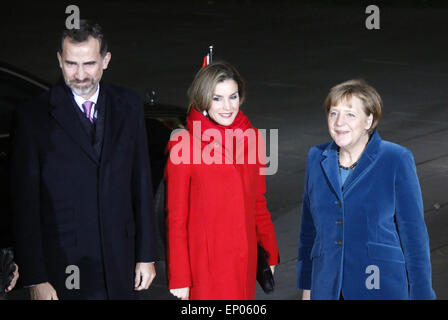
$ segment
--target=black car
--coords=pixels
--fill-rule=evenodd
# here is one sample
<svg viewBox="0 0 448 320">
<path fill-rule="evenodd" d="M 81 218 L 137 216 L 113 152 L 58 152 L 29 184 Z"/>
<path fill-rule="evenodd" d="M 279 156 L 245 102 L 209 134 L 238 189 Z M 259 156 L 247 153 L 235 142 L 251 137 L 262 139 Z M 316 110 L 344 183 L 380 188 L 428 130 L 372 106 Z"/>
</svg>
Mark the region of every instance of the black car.
<svg viewBox="0 0 448 320">
<path fill-rule="evenodd" d="M 9 223 L 3 219 L 10 210 L 9 205 L 9 183 L 8 156 L 10 145 L 10 135 L 12 115 L 15 107 L 51 88 L 48 83 L 5 63 L 0 62 L 0 193 L 1 224 L 0 237 L 6 238 L 7 228 L 3 228 Z M 185 108 L 170 105 L 155 103 L 155 92 L 151 91 L 146 97 L 144 114 L 146 124 L 149 154 L 151 163 L 152 182 L 154 187 L 154 200 L 156 215 L 157 237 L 159 253 L 159 260 L 164 258 L 164 228 L 165 223 L 163 171 L 167 158 L 165 149 L 171 133 L 174 128 L 182 127 L 185 123 L 186 113 Z"/>
</svg>

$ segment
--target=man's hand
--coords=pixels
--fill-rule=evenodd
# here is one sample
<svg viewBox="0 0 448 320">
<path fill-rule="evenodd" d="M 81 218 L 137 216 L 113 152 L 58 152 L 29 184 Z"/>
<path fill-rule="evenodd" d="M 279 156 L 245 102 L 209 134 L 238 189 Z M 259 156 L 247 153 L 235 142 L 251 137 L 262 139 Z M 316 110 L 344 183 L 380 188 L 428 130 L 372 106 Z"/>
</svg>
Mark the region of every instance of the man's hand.
<svg viewBox="0 0 448 320">
<path fill-rule="evenodd" d="M 154 265 L 154 263 L 138 263 L 136 264 L 135 273 L 135 285 L 134 290 L 139 291 L 143 290 L 148 289 L 156 275 L 156 271 Z"/>
<path fill-rule="evenodd" d="M 189 287 L 184 287 L 186 288 L 171 289 L 170 292 L 179 299 L 184 300 L 189 300 Z"/>
<path fill-rule="evenodd" d="M 273 266 L 270 266 L 271 271 L 274 276 L 276 265 L 271 265 Z"/>
<path fill-rule="evenodd" d="M 59 300 L 57 296 L 57 294 L 55 290 L 49 282 L 45 282 L 34 286 L 30 288 L 30 292 L 31 300 Z"/>
<path fill-rule="evenodd" d="M 10 284 L 6 290 L 5 288 L 5 291 L 6 293 L 11 291 L 14 288 L 19 277 L 18 267 L 17 264 L 14 263 L 15 267 L 14 275 L 13 279 L 12 279 Z"/>
</svg>

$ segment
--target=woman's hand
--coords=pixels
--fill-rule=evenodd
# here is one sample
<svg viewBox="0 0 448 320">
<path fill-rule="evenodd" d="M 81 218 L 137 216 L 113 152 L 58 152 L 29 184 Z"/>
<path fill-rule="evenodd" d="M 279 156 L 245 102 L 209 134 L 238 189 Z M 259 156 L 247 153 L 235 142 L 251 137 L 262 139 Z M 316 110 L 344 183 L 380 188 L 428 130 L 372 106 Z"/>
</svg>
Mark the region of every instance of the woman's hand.
<svg viewBox="0 0 448 320">
<path fill-rule="evenodd" d="M 5 288 L 5 291 L 6 293 L 11 291 L 14 288 L 19 277 L 18 267 L 17 264 L 14 263 L 15 269 L 13 279 L 12 279 L 10 284 L 6 290 Z"/>
<path fill-rule="evenodd" d="M 270 266 L 272 274 L 274 274 L 276 265 L 271 265 L 273 266 Z"/>
<path fill-rule="evenodd" d="M 310 294 L 311 290 L 303 290 L 302 293 L 302 300 L 311 300 L 310 298 Z"/>
<path fill-rule="evenodd" d="M 170 290 L 171 294 L 172 294 L 178 298 L 182 300 L 189 300 L 189 292 L 190 288 L 189 287 L 185 287 L 185 288 L 172 289 Z"/>
</svg>

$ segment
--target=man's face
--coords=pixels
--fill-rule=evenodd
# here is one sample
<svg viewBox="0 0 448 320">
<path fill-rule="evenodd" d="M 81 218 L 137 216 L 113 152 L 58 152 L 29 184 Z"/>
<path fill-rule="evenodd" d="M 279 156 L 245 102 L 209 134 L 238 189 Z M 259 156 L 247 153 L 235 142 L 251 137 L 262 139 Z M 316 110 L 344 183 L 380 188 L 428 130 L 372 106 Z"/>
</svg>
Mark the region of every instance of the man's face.
<svg viewBox="0 0 448 320">
<path fill-rule="evenodd" d="M 90 36 L 86 41 L 79 43 L 74 42 L 69 38 L 65 38 L 62 47 L 62 56 L 58 51 L 57 55 L 65 82 L 76 94 L 86 99 L 90 98 L 95 92 L 98 84 L 101 79 L 104 70 L 106 69 L 111 58 L 110 51 L 103 57 L 100 52 L 100 41 Z"/>
</svg>

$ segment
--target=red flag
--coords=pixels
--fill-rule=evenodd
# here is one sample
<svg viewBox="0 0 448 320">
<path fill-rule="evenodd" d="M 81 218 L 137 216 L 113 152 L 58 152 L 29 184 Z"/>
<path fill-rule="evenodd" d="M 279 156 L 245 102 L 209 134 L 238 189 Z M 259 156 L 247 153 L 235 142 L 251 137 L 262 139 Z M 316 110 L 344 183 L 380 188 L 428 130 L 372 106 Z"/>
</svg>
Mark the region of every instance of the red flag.
<svg viewBox="0 0 448 320">
<path fill-rule="evenodd" d="M 203 68 L 208 65 L 212 62 L 213 47 L 211 44 L 209 47 L 209 54 L 208 52 L 206 56 L 204 56 L 201 68 Z"/>
<path fill-rule="evenodd" d="M 203 68 L 208 65 L 210 64 L 210 55 L 208 54 L 205 56 L 204 56 L 201 68 Z"/>
</svg>

